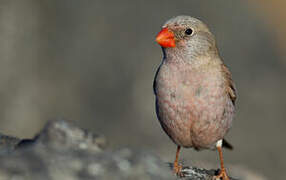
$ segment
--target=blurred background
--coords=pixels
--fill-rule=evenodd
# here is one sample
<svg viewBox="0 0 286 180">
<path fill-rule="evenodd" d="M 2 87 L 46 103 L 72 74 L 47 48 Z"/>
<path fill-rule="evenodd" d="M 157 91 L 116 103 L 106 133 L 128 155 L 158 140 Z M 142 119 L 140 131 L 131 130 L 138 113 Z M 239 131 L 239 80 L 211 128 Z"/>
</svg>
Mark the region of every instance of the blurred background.
<svg viewBox="0 0 286 180">
<path fill-rule="evenodd" d="M 223 59 L 230 68 L 238 90 L 238 105 L 236 118 L 232 129 L 226 138 L 236 147 L 234 151 L 225 152 L 226 163 L 246 167 L 271 179 L 285 179 L 286 157 L 284 153 L 286 146 L 286 92 L 286 35 L 286 0 L 268 0 L 218 0 L 214 1 L 186 0 L 175 1 L 167 0 L 150 1 L 136 0 L 98 0 L 94 1 L 82 0 L 28 0 L 24 1 L 8 0 L 0 0 L 0 132 L 24 138 L 33 137 L 42 127 L 46 121 L 60 117 L 73 121 L 80 126 L 105 135 L 111 148 L 129 146 L 140 149 L 144 148 L 156 154 L 168 163 L 174 160 L 176 147 L 162 130 L 156 118 L 152 85 L 155 72 L 162 58 L 161 48 L 153 41 L 162 24 L 171 17 L 183 14 L 196 17 L 204 21 L 215 35 Z M 205 162 L 214 164 L 212 168 L 219 167 L 217 152 L 208 151 L 196 152 L 191 149 L 184 149 L 180 158 L 188 165 L 197 164 L 202 167 Z"/>
</svg>

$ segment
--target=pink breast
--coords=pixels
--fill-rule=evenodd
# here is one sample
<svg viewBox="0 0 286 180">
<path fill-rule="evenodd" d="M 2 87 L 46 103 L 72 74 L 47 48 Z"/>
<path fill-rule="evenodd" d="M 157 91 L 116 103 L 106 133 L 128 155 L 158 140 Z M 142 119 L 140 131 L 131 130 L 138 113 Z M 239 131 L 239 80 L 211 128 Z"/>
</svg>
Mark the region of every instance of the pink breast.
<svg viewBox="0 0 286 180">
<path fill-rule="evenodd" d="M 215 141 L 226 133 L 230 125 L 223 116 L 224 111 L 232 111 L 231 107 L 226 110 L 227 102 L 227 96 L 225 96 L 222 81 L 216 72 L 201 72 L 185 70 L 188 68 L 173 66 L 162 66 L 157 78 L 157 86 L 158 114 L 161 124 L 165 131 L 176 144 L 188 147 L 196 146 L 201 147 L 211 146 Z"/>
</svg>

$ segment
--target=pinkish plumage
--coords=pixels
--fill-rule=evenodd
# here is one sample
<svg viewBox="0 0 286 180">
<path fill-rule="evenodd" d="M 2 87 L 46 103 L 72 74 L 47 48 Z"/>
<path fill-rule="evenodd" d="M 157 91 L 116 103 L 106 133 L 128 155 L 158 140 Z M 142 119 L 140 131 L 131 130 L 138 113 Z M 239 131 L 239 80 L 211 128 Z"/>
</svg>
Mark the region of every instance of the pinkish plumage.
<svg viewBox="0 0 286 180">
<path fill-rule="evenodd" d="M 213 149 L 218 141 L 223 139 L 231 126 L 235 110 L 235 101 L 236 97 L 234 85 L 232 81 L 230 73 L 219 56 L 214 37 L 205 24 L 199 20 L 188 16 L 178 16 L 168 21 L 162 26 L 175 35 L 176 47 L 163 47 L 164 58 L 156 73 L 154 84 L 154 90 L 156 97 L 156 110 L 158 118 L 162 127 L 176 145 L 186 147 L 192 147 L 196 149 Z M 191 29 L 188 33 L 186 29 Z"/>
</svg>

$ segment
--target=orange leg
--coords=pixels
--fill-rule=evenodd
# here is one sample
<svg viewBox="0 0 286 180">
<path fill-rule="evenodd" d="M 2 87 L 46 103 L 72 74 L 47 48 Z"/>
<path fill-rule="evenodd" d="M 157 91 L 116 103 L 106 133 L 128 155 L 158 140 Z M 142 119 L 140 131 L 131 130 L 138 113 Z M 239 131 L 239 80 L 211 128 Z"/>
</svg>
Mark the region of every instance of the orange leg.
<svg viewBox="0 0 286 180">
<path fill-rule="evenodd" d="M 216 177 L 215 175 L 215 179 L 217 179 L 230 180 L 226 172 L 226 170 L 224 166 L 223 156 L 222 151 L 222 140 L 219 140 L 217 143 L 217 147 L 219 154 L 221 167 L 220 172 Z"/>
<path fill-rule="evenodd" d="M 178 146 L 177 147 L 176 158 L 173 164 L 173 172 L 178 175 L 181 176 L 181 172 L 182 166 L 178 164 L 179 155 L 180 149 L 182 147 Z"/>
</svg>

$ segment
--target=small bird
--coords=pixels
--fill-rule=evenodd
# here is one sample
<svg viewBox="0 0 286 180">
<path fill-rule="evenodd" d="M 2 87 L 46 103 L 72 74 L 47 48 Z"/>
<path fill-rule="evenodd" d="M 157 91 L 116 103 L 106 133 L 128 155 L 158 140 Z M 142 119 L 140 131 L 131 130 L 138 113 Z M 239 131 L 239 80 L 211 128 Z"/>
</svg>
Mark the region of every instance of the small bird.
<svg viewBox="0 0 286 180">
<path fill-rule="evenodd" d="M 154 93 L 156 97 L 156 113 L 163 130 L 177 146 L 177 150 L 175 160 L 173 164 L 173 169 L 176 174 L 180 176 L 182 167 L 178 162 L 178 158 L 181 147 L 192 148 L 196 150 L 207 149 L 218 150 L 221 164 L 220 173 L 214 178 L 229 180 L 223 161 L 222 147 L 232 149 L 232 146 L 224 140 L 224 137 L 229 130 L 231 126 L 235 111 L 236 92 L 234 84 L 231 77 L 231 73 L 223 62 L 219 54 L 214 37 L 207 26 L 201 21 L 195 18 L 188 16 L 177 16 L 167 21 L 162 27 L 156 38 L 157 43 L 162 47 L 163 55 L 163 59 L 156 73 L 153 85 Z"/>
</svg>

